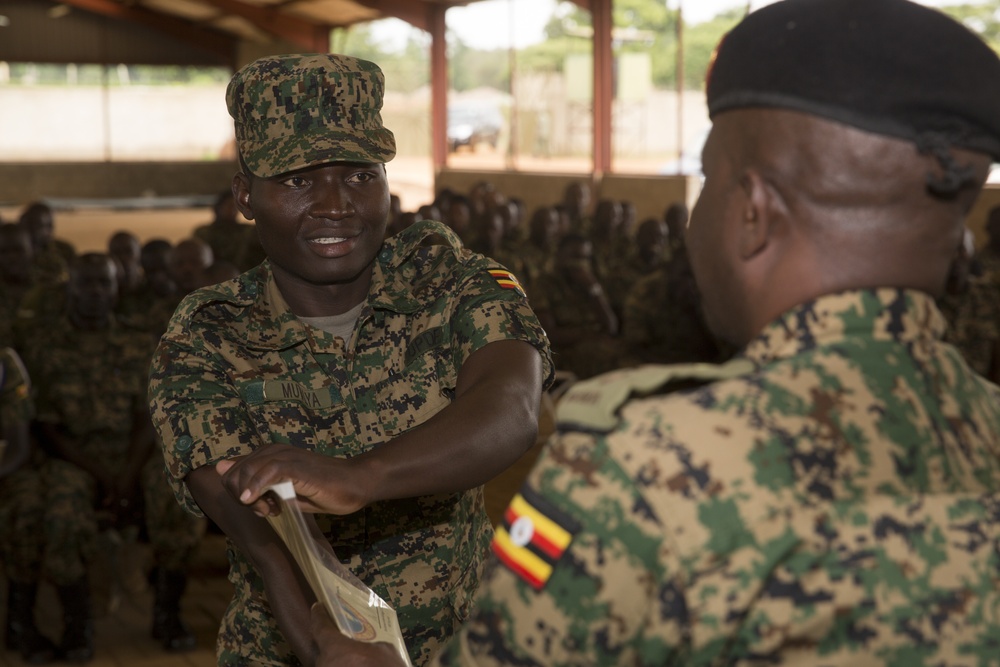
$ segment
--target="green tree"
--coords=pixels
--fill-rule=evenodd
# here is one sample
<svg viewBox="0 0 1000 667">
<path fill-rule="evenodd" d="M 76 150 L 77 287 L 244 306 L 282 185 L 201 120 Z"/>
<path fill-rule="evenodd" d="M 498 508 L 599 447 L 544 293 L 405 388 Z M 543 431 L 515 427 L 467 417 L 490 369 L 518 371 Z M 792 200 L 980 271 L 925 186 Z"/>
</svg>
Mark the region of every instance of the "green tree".
<svg viewBox="0 0 1000 667">
<path fill-rule="evenodd" d="M 678 48 L 677 35 L 678 12 L 661 0 L 614 0 L 612 20 L 614 25 L 613 53 L 647 52 L 650 56 L 654 86 L 664 88 L 676 88 Z M 545 30 L 548 41 L 530 48 L 518 59 L 524 67 L 560 71 L 566 54 L 591 50 L 592 21 L 590 13 L 569 2 L 564 1 L 558 5 Z M 694 25 L 685 24 L 684 37 L 684 84 L 687 89 L 703 88 L 705 75 L 715 48 L 721 38 L 743 15 L 742 10 L 731 10 L 709 21 Z"/>
<path fill-rule="evenodd" d="M 982 2 L 941 7 L 941 10 L 963 23 L 970 29 L 977 33 L 996 51 L 1000 54 L 1000 0 L 986 0 Z"/>
<path fill-rule="evenodd" d="M 686 26 L 684 34 L 684 69 L 685 89 L 700 89 L 704 88 L 707 72 L 713 55 L 722 37 L 738 23 L 744 17 L 744 10 L 732 10 L 717 16 L 709 21 L 690 26 Z"/>
<path fill-rule="evenodd" d="M 506 49 L 481 50 L 470 47 L 461 40 L 453 36 L 448 39 L 450 44 L 449 61 L 449 71 L 450 85 L 454 90 L 463 91 L 481 87 L 489 87 L 508 91 L 510 79 L 510 62 L 509 53 Z"/>
<path fill-rule="evenodd" d="M 331 35 L 331 47 L 333 51 L 378 63 L 384 74 L 388 86 L 395 90 L 403 92 L 411 92 L 423 86 L 429 85 L 430 71 L 429 39 L 421 30 L 412 29 L 402 50 L 392 50 L 381 44 L 373 37 L 370 25 L 362 23 L 345 29 L 335 29 Z"/>
</svg>

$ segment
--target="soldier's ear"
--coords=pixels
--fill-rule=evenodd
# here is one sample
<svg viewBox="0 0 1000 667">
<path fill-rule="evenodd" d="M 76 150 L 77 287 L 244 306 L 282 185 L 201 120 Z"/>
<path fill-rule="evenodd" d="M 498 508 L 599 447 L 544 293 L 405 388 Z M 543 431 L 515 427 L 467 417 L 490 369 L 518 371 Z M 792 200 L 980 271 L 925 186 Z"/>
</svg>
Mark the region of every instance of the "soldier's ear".
<svg viewBox="0 0 1000 667">
<path fill-rule="evenodd" d="M 248 220 L 253 220 L 254 216 L 251 202 L 249 177 L 241 171 L 234 175 L 232 182 L 232 190 L 236 206 L 242 215 Z"/>
</svg>

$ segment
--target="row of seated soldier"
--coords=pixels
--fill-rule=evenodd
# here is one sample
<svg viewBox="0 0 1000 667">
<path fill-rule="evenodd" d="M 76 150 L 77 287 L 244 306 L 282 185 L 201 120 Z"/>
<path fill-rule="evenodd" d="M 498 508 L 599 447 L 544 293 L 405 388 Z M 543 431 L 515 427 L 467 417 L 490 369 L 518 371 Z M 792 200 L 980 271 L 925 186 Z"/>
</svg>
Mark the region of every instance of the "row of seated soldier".
<svg viewBox="0 0 1000 667">
<path fill-rule="evenodd" d="M 582 379 L 620 367 L 646 363 L 717 363 L 731 357 L 736 351 L 711 335 L 702 317 L 699 297 L 683 240 L 689 210 L 682 202 L 667 203 L 663 216 L 637 221 L 632 202 L 602 199 L 593 204 L 589 183 L 577 180 L 566 187 L 561 201 L 537 208 L 528 215 L 522 198 L 502 193 L 488 182 L 479 182 L 465 194 L 443 189 L 432 202 L 413 212 L 395 211 L 389 232 L 396 232 L 422 219 L 443 220 L 467 246 L 498 261 L 517 275 L 529 296 L 532 307 L 551 338 L 556 368 L 571 378 Z M 950 324 L 946 339 L 958 347 L 977 371 L 996 382 L 1000 374 L 1000 209 L 991 210 L 986 227 L 988 242 L 977 252 L 971 230 L 966 230 L 965 242 L 955 255 L 948 291 L 937 302 Z"/>
<path fill-rule="evenodd" d="M 54 237 L 53 209 L 41 202 L 26 206 L 17 222 L 0 223 L 0 347 L 5 349 L 0 411 L 8 446 L 18 444 L 12 430 L 18 413 L 10 408 L 27 396 L 32 406 L 21 414 L 26 422 L 22 449 L 0 457 L 0 559 L 8 585 L 4 635 L 6 649 L 19 652 L 25 663 L 42 664 L 59 659 L 81 663 L 94 657 L 94 619 L 109 590 L 94 590 L 92 572 L 96 562 L 107 558 L 107 546 L 140 539 L 148 543 L 153 559 L 144 575 L 153 591 L 150 634 L 167 651 L 186 651 L 195 647 L 195 637 L 181 616 L 181 600 L 187 584 L 189 564 L 206 531 L 205 521 L 186 514 L 175 501 L 163 472 L 163 461 L 149 415 L 146 389 L 153 350 L 174 309 L 189 291 L 239 275 L 238 266 L 226 259 L 215 260 L 211 245 L 194 236 L 174 244 L 158 237 L 141 244 L 137 236 L 127 230 L 111 235 L 105 252 L 77 253 L 71 245 Z M 55 637 L 37 624 L 38 591 L 43 582 L 53 585 L 63 619 L 61 636 Z M 25 381 L 19 388 L 11 385 L 18 377 Z"/>
</svg>

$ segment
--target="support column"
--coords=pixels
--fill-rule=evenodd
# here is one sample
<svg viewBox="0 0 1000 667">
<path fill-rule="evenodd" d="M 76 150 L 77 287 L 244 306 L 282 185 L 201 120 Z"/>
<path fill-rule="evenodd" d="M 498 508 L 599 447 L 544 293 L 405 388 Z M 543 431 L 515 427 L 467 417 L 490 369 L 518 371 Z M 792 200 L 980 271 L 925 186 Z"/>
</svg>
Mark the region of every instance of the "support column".
<svg viewBox="0 0 1000 667">
<path fill-rule="evenodd" d="M 432 158 L 435 171 L 447 165 L 447 109 L 448 105 L 447 96 L 449 86 L 446 47 L 446 23 L 445 18 L 446 6 L 436 4 L 428 7 L 428 19 L 431 42 L 430 58 L 431 62 L 431 120 L 432 142 Z"/>
<path fill-rule="evenodd" d="M 591 9 L 593 28 L 594 83 L 593 88 L 593 170 L 596 176 L 611 171 L 612 151 L 612 115 L 614 91 L 613 85 L 612 18 L 612 0 L 591 0 Z"/>
</svg>

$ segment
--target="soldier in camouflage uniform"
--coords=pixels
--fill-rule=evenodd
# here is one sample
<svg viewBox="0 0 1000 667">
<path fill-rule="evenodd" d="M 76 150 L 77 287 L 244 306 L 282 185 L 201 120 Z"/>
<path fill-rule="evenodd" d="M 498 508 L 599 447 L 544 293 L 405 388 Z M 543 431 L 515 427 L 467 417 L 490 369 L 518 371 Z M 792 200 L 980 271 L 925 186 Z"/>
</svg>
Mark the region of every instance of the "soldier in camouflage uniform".
<svg viewBox="0 0 1000 667">
<path fill-rule="evenodd" d="M 716 363 L 725 359 L 732 351 L 728 346 L 718 341 L 708 328 L 702 313 L 700 298 L 685 247 L 679 246 L 668 263 L 636 283 L 626 299 L 622 328 L 624 351 L 623 365 L 646 363 L 670 364 L 700 362 Z"/>
<path fill-rule="evenodd" d="M 966 216 L 1000 150 L 1000 59 L 977 37 L 942 13 L 902 0 L 785 0 L 753 12 L 722 41 L 706 91 L 713 126 L 704 150 L 705 186 L 688 227 L 687 244 L 711 329 L 744 348 L 740 358 L 722 367 L 646 366 L 575 384 L 559 405 L 559 429 L 508 510 L 493 545 L 497 557 L 477 598 L 474 617 L 436 662 L 445 665 L 986 665 L 998 662 L 1000 587 L 1000 389 L 972 371 L 953 347 L 941 341 L 945 325 L 931 295 L 941 293 Z M 385 646 L 358 645 L 327 631 L 319 666 L 390 664 Z M 688 375 L 716 382 L 662 396 Z M 331 627 L 317 612 L 317 631 Z"/>
<path fill-rule="evenodd" d="M 524 267 L 524 274 L 522 281 L 530 292 L 531 287 L 542 273 L 551 269 L 550 264 L 555 253 L 559 237 L 559 215 L 553 206 L 541 206 L 534 211 L 529 222 L 529 233 L 517 251 L 522 259 Z"/>
<path fill-rule="evenodd" d="M 560 240 L 551 270 L 542 273 L 531 287 L 531 302 L 552 342 L 555 363 L 558 370 L 570 372 L 577 378 L 586 378 L 619 367 L 621 351 L 618 337 L 619 321 L 612 307 L 607 292 L 596 274 L 592 252 L 592 242 L 582 235 L 570 233 Z"/>
<path fill-rule="evenodd" d="M 0 346 L 16 346 L 15 335 L 15 321 L 22 299 L 31 290 L 35 283 L 32 265 L 33 250 L 28 233 L 22 226 L 12 223 L 0 224 Z"/>
<path fill-rule="evenodd" d="M 30 664 L 40 664 L 52 661 L 57 653 L 55 644 L 38 629 L 35 619 L 35 604 L 39 583 L 35 566 L 38 554 L 33 548 L 36 538 L 42 531 L 45 506 L 45 486 L 39 468 L 43 457 L 29 445 L 28 426 L 33 413 L 29 377 L 20 358 L 12 348 L 5 348 L 0 351 L 0 428 L 4 437 L 0 441 L 0 560 L 8 582 L 7 609 L 4 632 L 4 643 L 8 650 L 20 652 L 23 659 Z"/>
<path fill-rule="evenodd" d="M 988 212 L 985 227 L 987 242 L 975 255 L 975 263 L 984 276 L 989 278 L 995 282 L 1000 282 L 1000 206 L 995 206 Z"/>
<path fill-rule="evenodd" d="M 117 272 L 112 259 L 105 254 L 89 253 L 76 258 L 70 272 L 66 317 L 55 325 L 34 331 L 24 357 L 36 386 L 36 436 L 50 456 L 43 466 L 46 508 L 43 534 L 36 537 L 35 571 L 44 572 L 56 585 L 67 622 L 60 649 L 69 660 L 84 661 L 93 655 L 93 628 L 87 572 L 95 552 L 97 531 L 103 526 L 118 528 L 131 521 L 144 520 L 156 564 L 153 636 L 169 650 L 186 650 L 194 647 L 194 637 L 179 618 L 179 603 L 184 587 L 184 570 L 203 533 L 203 524 L 177 508 L 163 473 L 163 461 L 150 455 L 155 451 L 155 435 L 147 412 L 146 385 L 153 344 L 148 332 L 117 321 L 113 312 L 117 298 Z"/>
<path fill-rule="evenodd" d="M 966 229 L 963 241 L 952 265 L 945 293 L 937 299 L 937 304 L 949 325 L 944 340 L 955 345 L 972 368 L 995 383 L 1000 381 L 1000 284 L 990 276 L 975 276 L 970 274 L 970 265 L 974 251 L 972 231 Z"/>
<path fill-rule="evenodd" d="M 33 246 L 33 260 L 37 279 L 42 283 L 58 284 L 65 281 L 69 264 L 76 255 L 76 251 L 70 243 L 54 237 L 54 215 L 51 207 L 43 202 L 34 202 L 25 207 L 19 218 L 19 223 L 28 230 Z"/>
<path fill-rule="evenodd" d="M 624 319 L 629 292 L 639 281 L 662 268 L 666 262 L 668 237 L 667 228 L 664 222 L 656 218 L 648 218 L 640 224 L 634 236 L 620 237 L 626 242 L 628 247 L 619 252 L 621 260 L 616 269 L 607 280 L 603 281 L 609 292 L 610 301 L 624 328 Z"/>
<path fill-rule="evenodd" d="M 213 206 L 214 219 L 209 223 L 195 228 L 192 235 L 210 246 L 216 261 L 226 261 L 232 263 L 242 272 L 260 263 L 265 258 L 255 227 L 237 219 L 238 211 L 230 189 L 218 195 Z"/>
<path fill-rule="evenodd" d="M 668 206 L 664 214 L 664 221 L 667 226 L 668 232 L 668 257 L 680 247 L 684 245 L 684 241 L 689 214 L 688 208 L 684 203 L 676 202 Z"/>
<path fill-rule="evenodd" d="M 174 489 L 187 510 L 208 515 L 228 534 L 235 596 L 219 628 L 219 665 L 310 665 L 316 657 L 307 622 L 312 593 L 304 588 L 290 555 L 275 546 L 275 532 L 254 511 L 270 511 L 260 496 L 266 484 L 291 477 L 323 482 L 330 492 L 299 496 L 342 561 L 396 610 L 414 665 L 422 665 L 468 614 L 492 534 L 480 485 L 521 456 L 534 443 L 541 390 L 551 370 L 547 341 L 515 277 L 494 262 L 469 251 L 444 224 L 422 220 L 384 241 L 390 199 L 384 163 L 395 155 L 393 134 L 381 125 L 382 73 L 373 63 L 338 55 L 296 55 L 260 59 L 234 75 L 226 97 L 235 122 L 243 171 L 234 177 L 234 191 L 242 214 L 255 221 L 269 260 L 232 281 L 194 292 L 181 304 L 159 346 L 150 376 L 151 407 Z"/>
</svg>

